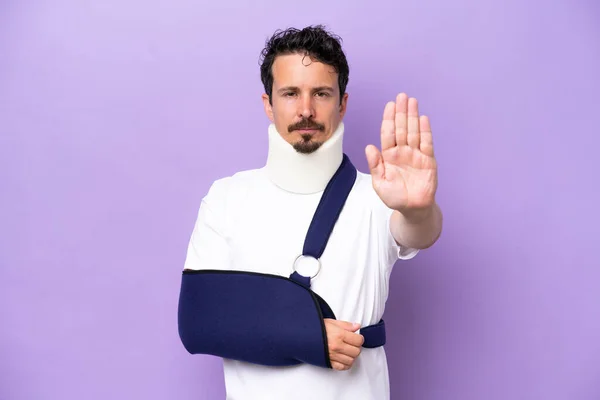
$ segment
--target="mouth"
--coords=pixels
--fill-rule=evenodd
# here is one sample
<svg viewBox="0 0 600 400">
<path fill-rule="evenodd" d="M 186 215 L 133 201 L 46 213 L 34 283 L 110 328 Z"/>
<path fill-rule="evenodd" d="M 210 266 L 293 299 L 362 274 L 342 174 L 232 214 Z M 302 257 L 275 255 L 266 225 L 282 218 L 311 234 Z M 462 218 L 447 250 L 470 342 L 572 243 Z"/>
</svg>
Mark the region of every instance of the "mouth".
<svg viewBox="0 0 600 400">
<path fill-rule="evenodd" d="M 305 120 L 298 123 L 289 126 L 287 131 L 291 132 L 295 131 L 304 134 L 311 134 L 324 131 L 326 127 L 314 121 Z"/>
<path fill-rule="evenodd" d="M 301 134 L 306 135 L 310 134 L 311 135 L 316 134 L 324 130 L 319 127 L 300 127 L 292 130 L 295 131 Z"/>
</svg>

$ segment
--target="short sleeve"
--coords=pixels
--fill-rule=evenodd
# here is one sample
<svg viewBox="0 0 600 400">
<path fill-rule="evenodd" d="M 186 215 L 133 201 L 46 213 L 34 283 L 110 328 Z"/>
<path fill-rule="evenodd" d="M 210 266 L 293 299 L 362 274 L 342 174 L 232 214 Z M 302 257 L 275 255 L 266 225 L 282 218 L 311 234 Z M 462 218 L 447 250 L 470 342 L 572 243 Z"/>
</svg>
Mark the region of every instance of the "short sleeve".
<svg viewBox="0 0 600 400">
<path fill-rule="evenodd" d="M 201 202 L 194 227 L 188 244 L 187 253 L 184 265 L 184 269 L 196 270 L 209 269 L 214 269 L 223 270 L 230 269 L 230 248 L 229 250 L 226 216 L 226 204 L 228 180 L 227 177 L 214 182 L 211 186 L 208 192 Z"/>
<path fill-rule="evenodd" d="M 380 248 L 380 254 L 386 261 L 387 268 L 391 268 L 398 260 L 409 260 L 413 258 L 419 253 L 419 249 L 401 246 L 397 243 L 392 234 L 390 226 L 390 221 L 394 211 L 385 205 L 378 197 L 375 200 L 374 213 L 378 232 Z"/>
</svg>

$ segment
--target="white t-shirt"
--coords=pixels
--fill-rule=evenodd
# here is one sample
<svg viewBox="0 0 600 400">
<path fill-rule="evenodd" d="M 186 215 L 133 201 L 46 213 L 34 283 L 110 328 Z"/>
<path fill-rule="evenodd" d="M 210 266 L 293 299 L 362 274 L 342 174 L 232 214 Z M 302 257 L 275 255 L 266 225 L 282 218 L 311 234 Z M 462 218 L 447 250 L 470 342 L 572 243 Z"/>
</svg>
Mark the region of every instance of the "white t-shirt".
<svg viewBox="0 0 600 400">
<path fill-rule="evenodd" d="M 197 220 L 190 242 L 184 269 L 215 269 L 248 271 L 290 276 L 295 258 L 302 253 L 305 236 L 322 194 L 294 194 L 281 189 L 268 179 L 264 168 L 240 172 L 232 176 L 215 181 L 202 201 Z M 379 198 L 372 187 L 371 175 L 358 172 L 357 179 L 334 228 L 320 261 L 322 266 L 320 273 L 312 282 L 312 289 L 328 303 L 339 320 L 359 323 L 363 326 L 375 324 L 382 318 L 388 293 L 388 283 L 392 267 L 398 259 L 411 259 L 419 250 L 399 248 L 391 234 L 388 223 L 392 212 Z M 227 400 L 384 400 L 389 399 L 389 382 L 386 355 L 383 347 L 373 349 L 363 348 L 349 371 L 340 371 L 304 364 L 288 367 L 268 367 L 225 359 L 224 366 Z"/>
</svg>

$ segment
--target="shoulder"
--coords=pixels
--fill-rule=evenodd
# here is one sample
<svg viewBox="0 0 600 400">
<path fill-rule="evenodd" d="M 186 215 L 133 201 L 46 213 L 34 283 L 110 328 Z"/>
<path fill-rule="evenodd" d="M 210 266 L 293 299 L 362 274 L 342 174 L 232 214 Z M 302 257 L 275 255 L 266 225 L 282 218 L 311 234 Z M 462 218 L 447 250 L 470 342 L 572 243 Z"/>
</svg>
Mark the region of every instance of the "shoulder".
<svg viewBox="0 0 600 400">
<path fill-rule="evenodd" d="M 238 171 L 233 174 L 220 177 L 216 179 L 210 184 L 209 188 L 202 196 L 199 206 L 197 219 L 209 223 L 214 227 L 218 226 L 221 233 L 224 236 L 235 219 L 238 211 L 245 198 L 245 194 L 262 175 L 260 169 Z"/>
<path fill-rule="evenodd" d="M 373 189 L 372 182 L 372 178 L 371 174 L 362 172 L 362 171 L 357 170 L 357 181 L 356 185 L 360 187 L 363 191 L 367 189 L 371 190 Z"/>
<path fill-rule="evenodd" d="M 215 201 L 220 202 L 223 204 L 233 199 L 237 198 L 254 185 L 264 175 L 262 169 L 251 169 L 237 172 L 231 175 L 220 177 L 213 181 L 203 200 L 212 202 Z"/>
<path fill-rule="evenodd" d="M 355 184 L 353 190 L 360 198 L 361 202 L 366 206 L 370 207 L 373 211 L 385 211 L 387 207 L 380 198 L 375 191 L 373 186 L 372 177 L 369 173 L 365 173 L 357 170 L 357 176 Z"/>
<path fill-rule="evenodd" d="M 371 174 L 358 171 L 356 181 L 352 190 L 352 196 L 354 196 L 354 202 L 370 214 L 372 222 L 382 226 L 386 226 L 392 212 L 382 200 L 374 189 Z"/>
</svg>

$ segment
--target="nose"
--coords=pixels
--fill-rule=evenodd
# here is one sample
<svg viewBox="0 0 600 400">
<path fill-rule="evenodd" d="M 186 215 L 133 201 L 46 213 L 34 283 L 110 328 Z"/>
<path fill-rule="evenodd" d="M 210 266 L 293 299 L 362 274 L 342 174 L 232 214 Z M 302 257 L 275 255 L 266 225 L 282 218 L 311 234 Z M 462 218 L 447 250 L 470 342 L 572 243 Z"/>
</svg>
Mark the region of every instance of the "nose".
<svg viewBox="0 0 600 400">
<path fill-rule="evenodd" d="M 304 95 L 306 96 L 302 96 L 299 102 L 298 112 L 299 116 L 305 119 L 309 119 L 314 117 L 315 115 L 313 101 L 313 97 L 310 95 Z"/>
</svg>

